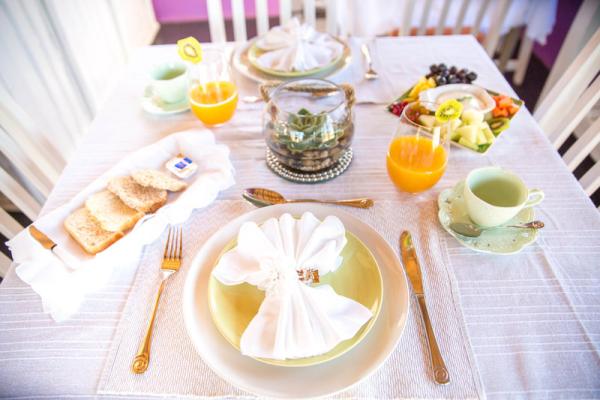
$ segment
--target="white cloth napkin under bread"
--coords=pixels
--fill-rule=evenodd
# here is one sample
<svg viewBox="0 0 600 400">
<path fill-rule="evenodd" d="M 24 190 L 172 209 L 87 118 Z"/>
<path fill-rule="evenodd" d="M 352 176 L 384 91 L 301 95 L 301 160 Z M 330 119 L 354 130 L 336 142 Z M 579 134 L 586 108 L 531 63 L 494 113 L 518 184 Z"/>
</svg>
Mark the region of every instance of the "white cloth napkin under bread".
<svg viewBox="0 0 600 400">
<path fill-rule="evenodd" d="M 287 214 L 268 220 L 260 226 L 253 222 L 247 222 L 240 229 L 237 240 L 237 246 L 223 255 L 212 273 L 224 285 L 235 285 L 246 282 L 266 292 L 265 297 L 258 311 L 242 335 L 240 344 L 241 352 L 248 356 L 283 360 L 308 357 L 326 353 L 342 341 L 352 338 L 356 333 L 372 316 L 371 311 L 354 300 L 338 295 L 330 285 L 312 286 L 299 280 L 297 270 L 307 268 L 318 270 L 321 277 L 337 269 L 342 262 L 340 254 L 347 241 L 343 224 L 337 217 L 330 216 L 321 221 L 308 211 L 298 220 Z"/>
<path fill-rule="evenodd" d="M 53 240 L 61 249 L 72 256 L 70 266 L 64 265 L 51 251 L 44 248 L 34 240 L 26 229 L 7 242 L 16 266 L 16 274 L 40 295 L 43 305 L 43 311 L 50 314 L 55 321 L 65 320 L 77 312 L 86 295 L 103 287 L 109 279 L 113 270 L 137 263 L 143 246 L 154 242 L 169 225 L 177 225 L 187 220 L 193 210 L 205 207 L 214 201 L 219 192 L 234 184 L 233 168 L 229 158 L 228 146 L 216 144 L 212 132 L 206 129 L 193 129 L 172 134 L 157 142 L 130 154 L 80 192 L 67 203 L 35 221 L 34 225 Z M 114 177 L 128 175 L 135 170 L 148 168 L 166 171 L 164 167 L 165 162 L 181 153 L 198 163 L 198 172 L 186 180 L 188 187 L 183 192 L 170 193 L 166 204 L 153 214 L 147 214 L 122 238 L 105 250 L 93 256 L 87 254 L 68 234 L 63 226 L 65 218 L 73 211 L 84 206 L 84 202 L 90 195 L 105 189 L 109 180 Z"/>
</svg>

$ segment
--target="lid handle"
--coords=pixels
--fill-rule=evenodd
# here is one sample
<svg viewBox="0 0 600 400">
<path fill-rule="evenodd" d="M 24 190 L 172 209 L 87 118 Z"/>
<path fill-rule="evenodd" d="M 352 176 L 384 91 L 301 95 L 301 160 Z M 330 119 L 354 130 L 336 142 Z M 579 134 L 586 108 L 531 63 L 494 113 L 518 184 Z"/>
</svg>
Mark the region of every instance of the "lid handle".
<svg viewBox="0 0 600 400">
<path fill-rule="evenodd" d="M 287 88 L 286 90 L 302 92 L 310 92 L 317 96 L 330 92 L 339 90 L 336 88 L 329 88 L 317 87 L 308 85 L 304 86 L 299 85 Z M 267 81 L 259 86 L 259 89 L 261 97 L 266 103 L 270 101 L 272 91 L 281 85 L 282 82 L 278 81 Z M 344 92 L 347 105 L 350 109 L 355 103 L 355 91 L 353 86 L 347 83 L 343 83 L 338 85 Z"/>
</svg>

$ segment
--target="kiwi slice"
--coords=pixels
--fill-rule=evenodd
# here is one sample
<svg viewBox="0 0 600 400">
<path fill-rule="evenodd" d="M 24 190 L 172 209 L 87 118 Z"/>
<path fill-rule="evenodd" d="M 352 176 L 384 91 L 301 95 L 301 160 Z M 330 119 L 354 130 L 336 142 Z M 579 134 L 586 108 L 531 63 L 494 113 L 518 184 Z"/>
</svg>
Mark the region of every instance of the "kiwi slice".
<svg viewBox="0 0 600 400">
<path fill-rule="evenodd" d="M 454 99 L 450 99 L 439 105 L 435 113 L 436 120 L 441 123 L 445 123 L 452 120 L 459 118 L 462 112 L 463 108 L 461 103 Z"/>
<path fill-rule="evenodd" d="M 488 122 L 489 126 L 492 131 L 496 136 L 508 128 L 510 124 L 510 120 L 507 118 L 494 118 Z"/>
</svg>

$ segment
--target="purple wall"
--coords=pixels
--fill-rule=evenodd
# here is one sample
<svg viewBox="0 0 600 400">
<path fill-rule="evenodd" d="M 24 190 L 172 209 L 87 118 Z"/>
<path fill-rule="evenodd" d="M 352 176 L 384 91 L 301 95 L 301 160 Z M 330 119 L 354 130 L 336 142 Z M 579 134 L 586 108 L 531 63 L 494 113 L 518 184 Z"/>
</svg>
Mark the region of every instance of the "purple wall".
<svg viewBox="0 0 600 400">
<path fill-rule="evenodd" d="M 206 0 L 153 0 L 154 12 L 159 23 L 168 23 L 207 20 L 207 9 Z M 255 0 L 244 0 L 246 15 L 250 18 L 255 16 Z M 278 15 L 279 11 L 279 4 L 278 0 L 268 0 L 268 8 L 270 16 Z M 222 2 L 224 15 L 226 18 L 231 16 L 231 0 L 223 0 Z"/>
<path fill-rule="evenodd" d="M 542 46 L 537 43 L 534 46 L 534 54 L 543 62 L 546 67 L 551 68 L 556 58 L 573 20 L 583 0 L 559 0 L 558 5 L 556 22 L 553 31 L 547 38 L 546 45 Z"/>
</svg>

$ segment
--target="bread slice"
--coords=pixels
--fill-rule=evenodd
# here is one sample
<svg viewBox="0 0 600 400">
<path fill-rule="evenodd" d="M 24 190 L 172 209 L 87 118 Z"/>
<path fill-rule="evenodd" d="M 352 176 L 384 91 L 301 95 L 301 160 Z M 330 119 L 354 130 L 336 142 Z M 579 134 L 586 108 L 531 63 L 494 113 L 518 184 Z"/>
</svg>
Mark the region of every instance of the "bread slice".
<svg viewBox="0 0 600 400">
<path fill-rule="evenodd" d="M 186 188 L 187 184 L 183 181 L 176 179 L 161 171 L 149 169 L 143 169 L 132 172 L 132 177 L 137 183 L 145 187 L 152 187 L 157 189 L 161 189 L 173 192 L 177 192 Z"/>
<path fill-rule="evenodd" d="M 118 240 L 123 236 L 123 232 L 110 232 L 103 229 L 100 225 L 91 215 L 86 208 L 80 208 L 69 215 L 64 222 L 64 226 L 68 233 L 72 236 L 74 240 L 78 242 L 86 252 L 93 255 L 105 249 Z"/>
<path fill-rule="evenodd" d="M 108 184 L 108 190 L 116 195 L 128 206 L 144 213 L 152 213 L 166 203 L 167 199 L 167 191 L 150 187 L 145 187 L 139 184 L 131 176 L 124 176 L 111 179 Z"/>
<path fill-rule="evenodd" d="M 100 224 L 104 230 L 112 232 L 124 232 L 133 227 L 139 219 L 143 217 L 144 213 L 129 207 L 124 203 L 114 194 L 108 190 L 104 190 L 93 195 L 88 198 L 85 203 L 85 207 L 89 212 Z"/>
</svg>

